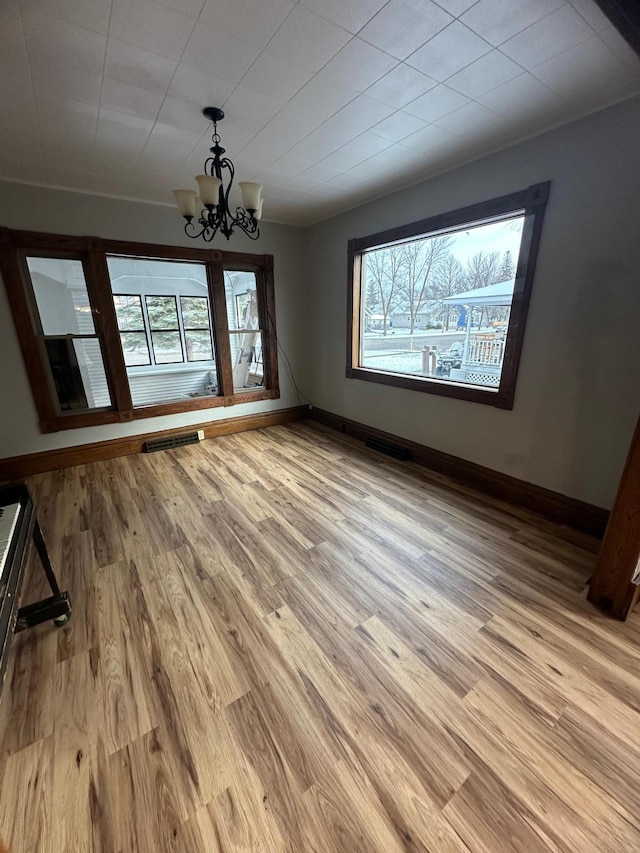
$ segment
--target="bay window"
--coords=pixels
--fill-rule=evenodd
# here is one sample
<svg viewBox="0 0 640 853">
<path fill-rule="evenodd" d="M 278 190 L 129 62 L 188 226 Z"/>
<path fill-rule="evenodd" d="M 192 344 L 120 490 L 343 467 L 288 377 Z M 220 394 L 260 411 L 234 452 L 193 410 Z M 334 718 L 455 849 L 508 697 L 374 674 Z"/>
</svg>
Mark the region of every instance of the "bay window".
<svg viewBox="0 0 640 853">
<path fill-rule="evenodd" d="M 0 264 L 39 415 L 41 429 L 45 432 L 279 397 L 272 256 L 157 246 L 0 229 Z"/>
</svg>

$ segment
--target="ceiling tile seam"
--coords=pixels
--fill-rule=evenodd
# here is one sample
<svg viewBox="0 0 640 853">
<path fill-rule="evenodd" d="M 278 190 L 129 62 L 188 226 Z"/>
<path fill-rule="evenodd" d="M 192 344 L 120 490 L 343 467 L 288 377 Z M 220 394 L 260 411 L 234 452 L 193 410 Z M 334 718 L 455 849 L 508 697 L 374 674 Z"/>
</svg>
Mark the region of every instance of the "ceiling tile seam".
<svg viewBox="0 0 640 853">
<path fill-rule="evenodd" d="M 340 216 L 364 205 L 374 203 L 404 189 L 409 188 L 447 173 L 521 143 L 559 128 L 567 124 L 566 119 L 543 125 L 543 128 L 517 137 L 507 143 L 485 150 L 481 153 L 434 172 L 428 173 L 416 180 L 415 177 L 407 182 L 394 188 L 392 192 L 382 193 L 362 201 L 358 201 L 343 208 L 312 220 L 304 226 L 300 226 L 298 222 L 287 220 L 267 220 L 276 224 L 281 224 L 291 227 L 312 227 L 324 221 Z M 0 181 L 82 194 L 166 207 L 173 207 L 172 202 L 162 202 L 116 193 L 84 189 L 52 184 L 43 185 L 39 183 L 22 179 L 0 177 Z M 585 110 L 573 115 L 570 121 L 576 121 L 593 114 L 593 110 Z M 624 96 L 614 99 L 601 108 L 602 110 L 635 96 Z"/>
<path fill-rule="evenodd" d="M 565 7 L 561 6 L 544 15 L 539 19 L 505 40 L 495 47 L 502 55 L 519 65 L 524 71 L 532 76 L 547 89 L 558 97 L 564 103 L 570 105 L 570 101 L 550 87 L 546 82 L 542 80 L 534 74 L 534 69 L 548 61 L 558 58 L 586 40 L 585 39 L 543 60 L 532 68 L 525 68 L 515 59 L 504 54 L 500 48 L 515 36 L 523 34 Z M 588 26 L 594 36 L 598 37 L 601 42 L 607 47 L 617 61 L 615 54 L 604 41 L 590 23 L 580 13 L 573 5 L 570 0 L 567 0 L 565 5 L 570 6 Z M 499 84 L 498 86 L 482 94 L 488 94 L 503 84 Z"/>
<path fill-rule="evenodd" d="M 568 4 L 582 19 L 593 31 L 597 36 L 600 33 L 595 29 L 591 23 L 582 13 L 579 8 L 577 8 L 571 0 L 565 0 Z"/>
<path fill-rule="evenodd" d="M 547 63 L 559 58 L 585 42 L 581 42 L 559 53 L 554 56 L 544 60 L 528 72 L 539 82 L 544 85 L 566 104 L 570 106 L 571 101 L 555 90 L 545 81 L 536 76 L 536 70 Z M 624 65 L 620 61 L 613 50 L 598 33 L 594 31 L 595 36 L 611 56 L 620 70 L 624 70 Z M 616 100 L 612 102 L 608 102 L 602 106 L 598 107 L 598 111 L 619 101 Z M 621 100 L 624 100 L 634 95 L 624 95 Z"/>
<path fill-rule="evenodd" d="M 109 7 L 109 16 L 107 26 L 107 33 L 100 85 L 100 92 L 98 100 L 98 111 L 96 119 L 96 125 L 95 129 L 92 154 L 91 155 L 90 180 L 93 181 L 94 175 L 94 169 L 96 156 L 97 142 L 99 123 L 102 106 L 102 95 L 104 84 L 107 58 L 109 35 L 113 10 L 113 0 L 110 0 Z"/>
<path fill-rule="evenodd" d="M 528 73 L 532 73 L 531 70 L 522 66 L 518 60 L 504 53 L 501 49 L 503 45 L 516 36 L 526 32 L 529 28 L 530 29 L 557 12 L 562 6 L 559 7 L 548 12 L 539 19 L 516 33 L 511 35 L 502 42 L 497 45 L 493 46 L 477 33 L 465 24 L 462 24 L 473 32 L 480 38 L 487 43 L 489 50 L 481 57 L 475 59 L 466 65 L 456 71 L 448 77 L 440 81 L 440 84 L 446 84 L 448 80 L 449 80 L 457 74 L 463 71 L 475 62 L 476 62 L 488 55 L 494 51 L 498 52 L 507 59 L 520 67 L 523 72 Z M 439 36 L 443 30 L 433 36 L 426 42 L 418 48 L 403 61 L 414 69 L 415 66 L 410 65 L 409 60 L 419 51 L 431 41 Z M 595 35 L 599 37 L 599 33 L 597 33 L 588 21 L 583 18 L 593 33 Z M 572 48 L 567 48 L 553 57 L 549 57 L 548 59 L 555 58 L 555 56 L 559 56 Z M 466 14 L 472 8 L 482 1 L 478 0 L 473 5 L 462 14 Z M 481 94 L 486 94 L 503 84 L 497 84 L 499 85 Z M 461 16 L 454 16 L 455 20 L 459 20 Z M 567 5 L 571 5 L 571 8 L 575 9 L 568 0 Z M 458 91 L 454 86 L 450 86 L 456 91 Z M 556 94 L 554 90 L 551 90 L 549 86 L 546 87 L 548 88 Z M 434 2 L 437 4 L 437 0 L 431 0 Z M 538 64 L 543 64 L 546 60 L 542 60 L 544 61 Z M 470 100 L 477 100 L 474 98 L 470 98 Z M 421 69 L 415 69 L 419 71 Z M 544 81 L 538 81 L 542 83 Z M 605 42 L 600 38 L 601 41 Z"/>
<path fill-rule="evenodd" d="M 339 50 L 317 71 L 313 75 L 303 86 L 286 101 L 274 116 L 267 120 L 263 126 L 246 142 L 244 147 L 240 149 L 240 154 L 271 122 L 275 122 L 282 110 L 310 84 L 335 57 L 339 52 L 351 42 L 356 35 L 318 13 L 314 12 L 317 16 L 327 20 L 335 26 L 347 33 L 350 37 L 346 44 Z M 240 80 L 236 87 L 225 101 L 225 103 L 230 99 L 242 83 L 260 57 L 267 50 L 269 46 L 289 17 L 297 7 L 301 5 L 298 0 L 295 4 L 259 54 Z M 303 137 L 297 140 L 287 149 L 279 155 L 276 159 L 280 159 L 285 156 L 291 150 L 306 139 L 313 133 L 318 130 L 328 121 L 350 103 L 358 97 L 361 93 L 354 92 L 354 97 L 320 123 L 314 127 Z M 381 51 L 396 61 L 396 66 L 400 64 L 396 58 L 391 56 L 384 51 Z M 385 6 L 392 1 L 388 0 Z M 269 168 L 269 166 L 263 168 Z"/>
<path fill-rule="evenodd" d="M 364 23 L 356 33 L 349 33 L 354 37 L 358 35 L 370 22 L 373 18 L 387 7 L 392 0 L 388 0 Z M 327 21 L 328 21 L 336 26 L 340 26 L 339 24 L 322 14 L 322 12 L 315 12 L 315 8 L 314 10 L 315 14 Z M 298 1 L 297 5 L 301 5 L 300 4 L 299 0 Z M 340 28 L 345 29 L 344 26 Z M 366 41 L 365 38 L 361 40 Z"/>
<path fill-rule="evenodd" d="M 166 101 L 170 89 L 190 40 L 196 28 L 200 22 L 200 16 L 204 7 L 204 2 L 198 18 L 193 19 L 193 24 L 188 38 L 177 62 L 173 73 L 168 83 L 161 102 L 155 117 L 153 125 L 136 161 L 125 186 L 128 188 L 131 185 L 138 167 L 143 157 L 149 143 L 149 140 L 158 122 L 158 117 Z M 185 163 L 194 151 L 200 140 L 198 140 L 188 154 L 181 163 L 179 169 Z"/>
<path fill-rule="evenodd" d="M 220 105 L 201 105 L 204 106 L 219 106 L 223 107 L 230 99 L 240 86 L 251 69 L 262 55 L 277 33 L 294 10 L 299 4 L 299 0 L 296 0 L 296 2 L 267 43 L 261 50 L 229 95 Z M 159 114 L 166 99 L 174 78 L 182 61 L 183 57 L 195 28 L 202 21 L 200 20 L 205 3 L 204 2 L 202 8 L 193 28 L 188 40 L 177 63 L 176 68 L 169 83 L 158 114 Z M 203 132 L 200 138 L 172 174 L 177 174 L 182 168 L 202 142 L 208 144 L 206 137 L 211 136 L 211 123 L 209 123 L 206 131 Z M 270 122 L 276 116 L 273 116 L 264 123 L 247 141 L 244 147 L 250 143 Z M 143 156 L 146 145 L 146 143 L 137 161 L 130 179 L 127 183 L 127 187 L 130 185 L 138 165 Z M 294 93 L 280 109 L 278 113 L 293 99 L 297 93 Z M 246 41 L 235 36 L 240 41 Z M 203 164 L 206 159 L 203 154 Z M 157 118 L 154 124 L 154 128 L 157 123 Z M 153 131 L 153 127 L 150 134 L 150 136 Z"/>
<path fill-rule="evenodd" d="M 45 156 L 45 148 L 42 129 L 42 123 L 34 86 L 32 69 L 31 64 L 31 58 L 28 51 L 24 26 L 24 21 L 23 12 L 20 2 L 17 5 L 20 18 L 21 32 L 23 45 L 27 59 L 27 64 L 29 77 L 29 81 L 37 120 L 38 132 L 41 152 L 44 164 L 44 170 L 49 178 L 50 171 L 47 159 Z"/>
<path fill-rule="evenodd" d="M 528 140 L 560 128 L 568 124 L 594 114 L 593 110 L 586 109 L 577 113 L 568 120 L 564 119 L 546 124 L 534 131 L 517 136 L 509 141 L 491 148 L 485 149 L 469 158 L 464 160 L 457 161 L 452 165 L 448 165 L 441 169 L 433 172 L 427 172 L 421 177 L 416 180 L 415 177 L 406 183 L 397 185 L 391 192 L 382 193 L 333 212 L 326 216 L 312 220 L 307 227 L 312 227 L 323 222 L 342 215 L 363 206 L 372 204 L 396 193 L 415 186 L 443 175 L 510 148 Z M 595 112 L 597 112 L 627 100 L 635 95 L 626 95 L 609 101 Z"/>
<path fill-rule="evenodd" d="M 390 143 L 387 148 L 366 157 L 346 169 L 338 170 L 338 174 L 336 177 L 347 175 L 353 169 L 362 165 L 395 145 L 401 145 L 401 141 L 395 142 L 390 141 Z M 315 165 L 325 164 L 325 160 L 329 160 L 334 155 L 339 153 L 344 148 L 361 137 L 363 137 L 369 133 L 372 128 L 371 129 L 364 131 L 321 160 Z M 422 153 L 418 149 L 414 149 L 407 146 L 401 146 L 408 152 Z M 424 130 L 428 127 L 439 127 L 433 123 L 428 123 L 425 128 L 420 129 Z M 330 179 L 329 181 L 321 181 L 320 185 L 328 184 L 329 186 L 333 185 L 329 182 L 334 179 Z M 459 138 L 460 135 L 452 132 L 452 138 Z M 436 146 L 423 154 L 427 154 L 439 146 Z M 448 140 L 444 144 L 450 143 L 453 140 Z"/>
<path fill-rule="evenodd" d="M 466 9 L 462 12 L 460 14 L 456 15 L 440 3 L 439 0 L 432 0 L 435 4 L 439 6 L 444 11 L 451 15 L 455 20 L 459 20 L 462 15 L 465 14 L 478 4 L 482 0 L 476 0 Z"/>
</svg>

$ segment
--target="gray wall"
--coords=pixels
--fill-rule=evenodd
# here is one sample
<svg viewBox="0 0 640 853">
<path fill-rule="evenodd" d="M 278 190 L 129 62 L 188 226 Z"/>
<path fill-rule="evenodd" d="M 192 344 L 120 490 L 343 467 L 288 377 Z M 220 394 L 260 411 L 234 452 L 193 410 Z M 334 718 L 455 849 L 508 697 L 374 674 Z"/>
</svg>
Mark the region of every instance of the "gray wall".
<svg viewBox="0 0 640 853">
<path fill-rule="evenodd" d="M 310 295 L 311 336 L 310 381 L 315 405 L 463 458 L 604 507 L 611 506 L 640 406 L 640 99 L 636 98 L 312 227 L 310 249 L 312 284 Z M 513 412 L 345 378 L 347 240 L 520 189 L 548 179 L 552 182 L 536 273 Z"/>
<path fill-rule="evenodd" d="M 39 432 L 37 415 L 4 288 L 0 286 L 0 385 L 2 402 L 0 406 L 0 458 L 109 439 L 129 435 L 283 408 L 300 404 L 283 359 L 279 353 L 281 399 L 199 411 L 129 423 L 62 431 L 44 436 Z M 194 247 L 197 242 L 185 237 L 178 212 L 171 208 L 4 182 L 0 182 L 0 225 L 21 229 Z M 234 236 L 229 244 L 216 238 L 215 248 L 274 254 L 277 336 L 294 366 L 295 380 L 303 394 L 309 383 L 306 376 L 307 300 L 305 289 L 307 262 L 306 231 L 294 227 L 263 223 L 259 243 L 242 236 Z"/>
<path fill-rule="evenodd" d="M 305 230 L 265 223 L 259 245 L 238 236 L 229 248 L 275 254 L 278 333 L 292 363 L 299 388 L 315 405 L 605 508 L 611 506 L 640 406 L 640 145 L 640 99 L 634 99 Z M 484 406 L 345 378 L 347 240 L 548 180 L 552 182 L 513 411 L 507 412 Z M 177 213 L 168 208 L 6 183 L 0 185 L 0 224 L 18 228 L 193 246 L 183 234 Z M 0 287 L 0 384 L 3 402 L 0 412 L 0 457 L 9 456 L 298 404 L 282 355 L 279 359 L 282 399 L 132 423 L 41 435 L 4 289 Z"/>
</svg>

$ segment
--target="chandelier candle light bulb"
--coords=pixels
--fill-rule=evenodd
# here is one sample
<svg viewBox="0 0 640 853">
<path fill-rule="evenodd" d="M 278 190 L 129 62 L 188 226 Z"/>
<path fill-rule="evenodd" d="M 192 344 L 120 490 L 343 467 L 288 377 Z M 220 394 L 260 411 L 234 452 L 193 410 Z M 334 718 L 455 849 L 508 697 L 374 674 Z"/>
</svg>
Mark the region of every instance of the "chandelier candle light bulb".
<svg viewBox="0 0 640 853">
<path fill-rule="evenodd" d="M 199 195 L 193 190 L 173 190 L 179 213 L 186 219 L 185 232 L 190 237 L 197 238 L 201 237 L 209 243 L 219 231 L 228 239 L 237 227 L 252 239 L 257 239 L 259 235 L 258 221 L 261 217 L 263 208 L 262 185 L 254 182 L 239 182 L 244 207 L 237 207 L 234 216 L 229 207 L 229 198 L 236 170 L 231 160 L 224 156 L 225 150 L 220 144 L 220 136 L 217 130 L 217 122 L 224 118 L 224 113 L 220 108 L 206 107 L 203 111 L 204 115 L 213 122 L 214 131 L 212 136 L 213 146 L 209 149 L 212 155 L 205 161 L 203 173 L 195 178 L 199 188 Z M 225 185 L 225 169 L 229 175 Z"/>
</svg>

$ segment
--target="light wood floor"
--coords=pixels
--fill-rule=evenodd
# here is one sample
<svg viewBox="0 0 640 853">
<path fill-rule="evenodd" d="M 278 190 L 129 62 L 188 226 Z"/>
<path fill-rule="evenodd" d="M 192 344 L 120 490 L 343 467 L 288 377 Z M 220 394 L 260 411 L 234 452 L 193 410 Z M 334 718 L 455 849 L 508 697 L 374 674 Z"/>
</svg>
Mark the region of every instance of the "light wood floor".
<svg viewBox="0 0 640 853">
<path fill-rule="evenodd" d="M 623 853 L 640 850 L 640 625 L 635 615 L 626 625 L 608 620 L 585 601 L 585 581 L 593 568 L 595 542 L 465 490 L 435 475 L 366 451 L 363 446 L 306 422 L 207 441 L 178 451 L 128 457 L 32 478 L 31 484 L 54 562 L 73 599 L 74 617 L 66 629 L 43 626 L 18 637 L 0 708 L 0 829 L 14 853 L 280 851 L 328 853 L 415 851 Z"/>
</svg>

